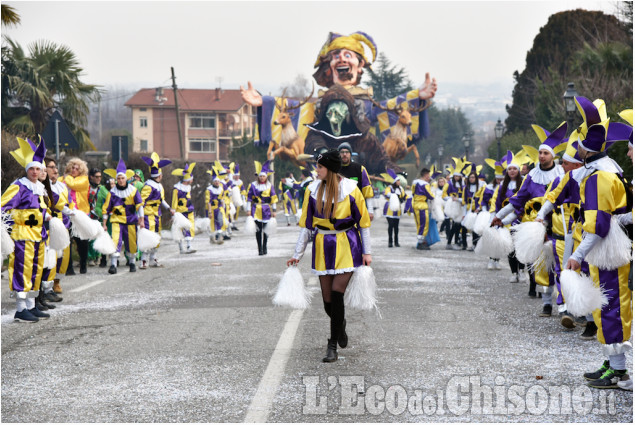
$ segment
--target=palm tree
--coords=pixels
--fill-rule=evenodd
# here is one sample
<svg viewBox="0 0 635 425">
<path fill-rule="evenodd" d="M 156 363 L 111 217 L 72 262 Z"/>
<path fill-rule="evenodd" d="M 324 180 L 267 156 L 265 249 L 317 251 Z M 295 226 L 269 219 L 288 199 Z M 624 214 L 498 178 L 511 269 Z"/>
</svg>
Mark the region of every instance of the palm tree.
<svg viewBox="0 0 635 425">
<path fill-rule="evenodd" d="M 88 106 L 89 102 L 98 100 L 101 95 L 97 86 L 83 83 L 80 79 L 82 70 L 75 55 L 68 47 L 47 41 L 38 41 L 31 44 L 27 55 L 21 46 L 9 38 L 5 38 L 6 44 L 2 48 L 2 77 L 3 81 L 2 98 L 2 123 L 8 130 L 35 135 L 43 131 L 52 113 L 57 109 L 61 112 L 79 143 L 82 150 L 95 149 L 83 127 L 87 122 Z"/>
<path fill-rule="evenodd" d="M 1 6 L 1 22 L 3 26 L 9 26 L 7 27 L 17 26 L 20 22 L 20 17 L 17 13 L 13 7 L 3 4 Z"/>
</svg>

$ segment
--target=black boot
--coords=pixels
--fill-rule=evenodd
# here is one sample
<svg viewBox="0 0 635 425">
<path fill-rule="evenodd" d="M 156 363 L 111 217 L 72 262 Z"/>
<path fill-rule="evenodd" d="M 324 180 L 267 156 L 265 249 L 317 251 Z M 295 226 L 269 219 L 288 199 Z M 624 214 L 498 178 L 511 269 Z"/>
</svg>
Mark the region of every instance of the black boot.
<svg viewBox="0 0 635 425">
<path fill-rule="evenodd" d="M 338 339 L 338 343 L 341 348 L 346 348 L 348 344 L 348 337 L 346 331 L 346 320 L 344 320 L 341 328 L 340 335 Z"/>
<path fill-rule="evenodd" d="M 399 229 L 397 226 L 399 225 L 395 225 L 394 232 L 394 243 L 395 247 L 400 247 L 399 241 L 398 238 Z"/>
<path fill-rule="evenodd" d="M 259 255 L 263 255 L 262 244 L 261 236 L 262 234 L 262 230 L 258 230 L 256 233 L 256 236 L 258 248 L 258 253 Z"/>
<path fill-rule="evenodd" d="M 327 351 L 326 356 L 321 360 L 324 362 L 334 362 L 338 359 L 337 348 L 337 340 L 335 339 L 330 339 L 328 340 Z"/>
<path fill-rule="evenodd" d="M 263 242 L 262 247 L 263 255 L 267 255 L 267 242 L 268 238 L 267 234 L 263 232 Z"/>
<path fill-rule="evenodd" d="M 40 291 L 40 293 L 35 299 L 35 308 L 36 308 L 41 311 L 45 311 L 49 309 L 48 308 L 45 304 L 42 303 L 42 291 Z"/>
<path fill-rule="evenodd" d="M 536 297 L 536 285 L 535 276 L 533 272 L 530 272 L 529 275 L 529 281 L 530 279 L 529 286 L 529 290 L 528 295 L 532 297 Z"/>
<path fill-rule="evenodd" d="M 100 268 L 104 268 L 107 267 L 107 258 L 104 254 L 103 256 L 102 254 L 99 266 Z"/>
</svg>

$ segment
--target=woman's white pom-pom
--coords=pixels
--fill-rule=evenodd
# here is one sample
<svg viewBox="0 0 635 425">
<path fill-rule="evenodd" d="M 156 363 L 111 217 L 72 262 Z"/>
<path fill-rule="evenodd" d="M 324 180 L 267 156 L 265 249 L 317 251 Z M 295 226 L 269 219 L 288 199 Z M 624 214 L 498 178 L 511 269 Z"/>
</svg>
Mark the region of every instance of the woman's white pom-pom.
<svg viewBox="0 0 635 425">
<path fill-rule="evenodd" d="M 542 253 L 546 229 L 542 223 L 538 222 L 525 222 L 513 227 L 514 233 L 512 234 L 516 257 L 520 263 L 526 264 L 530 264 L 535 262 Z"/>
<path fill-rule="evenodd" d="M 378 312 L 376 293 L 376 282 L 372 268 L 368 266 L 361 266 L 356 268 L 351 278 L 348 286 L 345 292 L 344 299 L 345 305 L 350 308 L 362 310 L 368 310 L 377 309 Z"/>
<path fill-rule="evenodd" d="M 390 196 L 389 201 L 389 208 L 392 212 L 396 212 L 400 210 L 400 206 L 399 197 L 394 193 L 393 192 Z"/>
<path fill-rule="evenodd" d="M 547 272 L 553 269 L 555 262 L 552 243 L 551 241 L 548 241 L 543 244 L 543 247 L 541 253 L 538 258 L 534 263 L 529 266 L 532 271 L 539 272 L 543 270 Z"/>
<path fill-rule="evenodd" d="M 72 236 L 84 240 L 93 240 L 99 235 L 101 227 L 98 221 L 90 219 L 90 218 L 87 214 L 80 210 L 73 210 L 74 212 L 71 216 L 71 232 Z"/>
<path fill-rule="evenodd" d="M 59 218 L 53 217 L 49 222 L 49 228 L 50 232 L 49 241 L 49 247 L 54 250 L 62 250 L 70 245 L 70 237 L 68 229 L 64 225 L 63 221 Z"/>
<path fill-rule="evenodd" d="M 483 233 L 477 244 L 475 251 L 476 254 L 486 256 L 493 258 L 503 258 L 513 251 L 513 242 L 509 230 L 505 228 L 499 228 L 487 227 Z"/>
<path fill-rule="evenodd" d="M 182 213 L 176 212 L 173 217 L 173 221 L 171 229 L 172 233 L 172 239 L 176 241 L 181 241 L 184 239 L 183 230 L 187 230 L 191 228 L 191 223 Z"/>
<path fill-rule="evenodd" d="M 446 201 L 444 206 L 444 210 L 445 214 L 450 218 L 455 221 L 461 218 L 462 213 L 461 208 L 461 201 L 455 200 L 450 196 Z"/>
<path fill-rule="evenodd" d="M 438 222 L 442 222 L 445 218 L 445 216 L 443 210 L 443 203 L 441 199 L 436 199 L 435 200 L 431 200 L 428 204 L 431 211 L 432 218 L 433 218 Z"/>
<path fill-rule="evenodd" d="M 157 233 L 145 228 L 140 228 L 137 237 L 137 244 L 139 251 L 144 252 L 152 249 L 157 247 L 161 240 L 161 236 Z"/>
<path fill-rule="evenodd" d="M 117 251 L 116 247 L 110 235 L 102 229 L 102 231 L 93 242 L 93 249 L 98 252 L 104 255 L 111 255 Z"/>
<path fill-rule="evenodd" d="M 242 207 L 244 203 L 239 189 L 237 186 L 233 186 L 231 190 L 231 195 L 232 203 L 236 206 L 234 207 L 238 208 Z"/>
<path fill-rule="evenodd" d="M 297 266 L 291 266 L 286 269 L 279 283 L 274 296 L 272 300 L 273 304 L 277 306 L 290 307 L 294 309 L 305 309 L 310 306 L 312 294 L 308 291 L 305 285 L 301 274 Z"/>
<path fill-rule="evenodd" d="M 463 225 L 467 230 L 472 231 L 477 217 L 477 214 L 471 211 L 466 214 L 466 215 L 463 221 Z"/>
<path fill-rule="evenodd" d="M 257 229 L 254 218 L 251 216 L 247 216 L 245 224 L 245 232 L 250 233 L 256 233 Z"/>
<path fill-rule="evenodd" d="M 2 212 L 0 221 L 1 233 L 1 252 L 3 260 L 9 256 L 15 249 L 15 245 L 8 231 L 11 218 L 10 214 Z"/>
<path fill-rule="evenodd" d="M 616 217 L 611 217 L 610 228 L 607 236 L 598 241 L 587 255 L 585 259 L 587 262 L 603 270 L 614 270 L 630 262 L 632 258 L 631 248 L 632 242 L 625 233 L 619 221 Z"/>
<path fill-rule="evenodd" d="M 45 248 L 44 267 L 44 268 L 51 269 L 51 270 L 56 268 L 57 264 L 57 255 L 55 250 L 50 248 L 50 246 Z"/>
<path fill-rule="evenodd" d="M 232 203 L 230 203 L 230 216 L 234 216 L 236 212 L 236 206 Z"/>
<path fill-rule="evenodd" d="M 209 217 L 199 217 L 195 219 L 195 229 L 197 233 L 210 233 L 210 221 L 211 221 Z"/>
<path fill-rule="evenodd" d="M 264 227 L 264 232 L 268 235 L 272 235 L 276 233 L 277 227 L 277 221 L 275 217 L 271 217 Z"/>
<path fill-rule="evenodd" d="M 476 220 L 473 226 L 473 231 L 480 235 L 484 232 L 485 228 L 491 224 L 491 218 L 490 220 L 491 214 L 487 211 L 482 211 L 477 214 Z"/>
<path fill-rule="evenodd" d="M 562 293 L 567 307 L 567 311 L 576 316 L 584 316 L 593 313 L 596 309 L 600 309 L 608 303 L 607 297 L 603 290 L 592 281 L 588 276 L 579 274 L 572 270 L 563 270 L 560 277 Z"/>
</svg>

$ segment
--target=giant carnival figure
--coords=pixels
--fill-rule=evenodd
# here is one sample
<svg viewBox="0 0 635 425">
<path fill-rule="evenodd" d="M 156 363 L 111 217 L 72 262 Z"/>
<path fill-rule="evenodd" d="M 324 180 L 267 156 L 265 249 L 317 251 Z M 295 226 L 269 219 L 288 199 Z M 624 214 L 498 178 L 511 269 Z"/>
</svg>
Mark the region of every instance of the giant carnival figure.
<svg viewBox="0 0 635 425">
<path fill-rule="evenodd" d="M 419 112 L 411 120 L 411 125 L 407 128 L 411 141 L 427 135 L 427 113 L 425 109 L 437 91 L 437 82 L 426 73 L 425 81 L 421 88 L 378 103 L 374 103 L 372 89 L 359 87 L 364 68 L 369 69 L 377 54 L 376 44 L 370 36 L 362 32 L 357 32 L 347 36 L 335 33 L 330 33 L 318 56 L 314 66 L 317 70 L 313 75 L 319 85 L 328 89 L 318 91 L 318 100 L 314 103 L 275 98 L 270 96 L 261 96 L 249 81 L 247 89 L 240 87 L 243 100 L 250 105 L 258 107 L 258 135 L 261 143 L 280 142 L 282 129 L 278 123 L 278 116 L 284 109 L 299 108 L 291 119 L 299 136 L 305 140 L 304 154 L 313 154 L 316 149 L 325 147 L 329 149 L 337 148 L 342 142 L 348 142 L 359 155 L 359 161 L 371 174 L 379 174 L 390 168 L 398 172 L 402 170 L 393 162 L 400 158 L 390 158 L 372 129 L 377 122 L 382 135 L 387 136 L 398 123 L 398 117 L 393 111 L 399 107 Z M 372 61 L 368 59 L 364 46 L 372 53 Z"/>
</svg>

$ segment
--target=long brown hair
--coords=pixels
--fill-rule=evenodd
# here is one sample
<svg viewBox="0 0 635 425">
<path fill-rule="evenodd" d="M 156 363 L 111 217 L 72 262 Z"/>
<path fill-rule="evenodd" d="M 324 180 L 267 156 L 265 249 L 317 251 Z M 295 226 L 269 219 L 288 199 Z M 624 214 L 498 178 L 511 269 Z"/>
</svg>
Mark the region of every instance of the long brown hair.
<svg viewBox="0 0 635 425">
<path fill-rule="evenodd" d="M 330 170 L 327 171 L 326 179 L 321 182 L 317 195 L 317 210 L 323 214 L 324 218 L 332 218 L 339 194 L 339 178 L 338 174 Z M 324 197 L 326 204 L 322 201 Z"/>
</svg>

